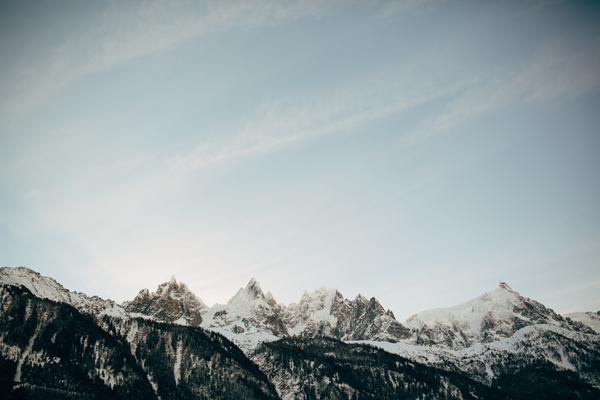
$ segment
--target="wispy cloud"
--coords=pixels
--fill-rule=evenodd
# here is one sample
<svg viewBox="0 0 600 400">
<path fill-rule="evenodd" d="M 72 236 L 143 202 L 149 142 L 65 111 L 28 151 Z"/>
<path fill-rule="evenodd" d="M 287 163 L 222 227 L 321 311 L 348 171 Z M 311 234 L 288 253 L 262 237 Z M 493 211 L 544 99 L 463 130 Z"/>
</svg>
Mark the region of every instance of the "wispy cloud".
<svg viewBox="0 0 600 400">
<path fill-rule="evenodd" d="M 217 135 L 217 139 L 201 144 L 188 154 L 178 157 L 173 164 L 174 171 L 189 171 L 211 164 L 264 154 L 282 149 L 304 141 L 323 136 L 344 133 L 436 100 L 457 94 L 474 83 L 470 80 L 459 81 L 446 84 L 417 86 L 413 85 L 400 85 L 388 82 L 374 82 L 369 80 L 359 83 L 355 82 L 351 87 L 325 94 L 305 101 L 281 102 L 262 107 L 237 131 L 232 134 Z"/>
<path fill-rule="evenodd" d="M 441 113 L 433 115 L 423 123 L 422 128 L 410 135 L 406 135 L 402 140 L 409 143 L 446 131 L 478 116 L 499 110 L 510 105 L 540 102 L 561 98 L 569 100 L 594 91 L 600 87 L 600 55 L 596 50 L 600 44 L 600 38 L 590 38 L 590 40 L 573 47 L 566 43 L 552 42 L 544 44 L 521 68 L 506 68 L 480 73 L 474 78 L 471 85 L 449 101 Z"/>
<path fill-rule="evenodd" d="M 353 83 L 349 86 L 300 99 L 286 99 L 258 107 L 253 116 L 239 124 L 239 128 L 230 132 L 218 132 L 212 135 L 212 139 L 202 141 L 189 151 L 164 158 L 152 160 L 153 166 L 142 175 L 137 174 L 134 181 L 120 180 L 113 183 L 113 191 L 97 197 L 90 186 L 90 181 L 96 181 L 106 174 L 115 175 L 115 165 L 101 166 L 101 171 L 87 171 L 81 176 L 70 181 L 68 193 L 90 195 L 81 205 L 81 209 L 75 204 L 63 205 L 53 212 L 53 223 L 58 224 L 59 220 L 65 221 L 65 214 L 72 216 L 72 221 L 78 225 L 87 221 L 92 225 L 101 221 L 102 209 L 113 209 L 112 215 L 124 215 L 130 212 L 116 213 L 114 209 L 138 209 L 144 198 L 157 199 L 156 195 L 174 190 L 201 169 L 284 150 L 288 147 L 326 136 L 343 134 L 389 117 L 401 114 L 419 106 L 444 98 L 451 98 L 474 84 L 472 80 L 458 81 L 446 84 L 430 83 L 426 85 L 409 84 L 405 82 L 391 83 L 387 80 L 373 78 Z M 135 166 L 142 158 L 138 158 L 124 164 Z M 88 212 L 92 204 L 96 212 Z M 67 214 L 62 206 L 70 209 Z"/>
<path fill-rule="evenodd" d="M 177 192 L 196 171 L 223 163 L 234 162 L 283 150 L 291 146 L 325 136 L 343 134 L 389 117 L 403 113 L 422 105 L 440 100 L 447 105 L 441 112 L 429 113 L 423 117 L 420 128 L 410 132 L 399 133 L 398 139 L 408 145 L 444 132 L 482 114 L 489 113 L 511 104 L 543 101 L 562 96 L 575 96 L 597 87 L 600 83 L 593 68 L 586 68 L 590 61 L 573 63 L 562 58 L 548 56 L 548 50 L 542 50 L 520 70 L 491 72 L 491 75 L 472 78 L 458 79 L 451 83 L 432 82 L 411 84 L 406 81 L 391 83 L 389 79 L 366 79 L 341 88 L 301 99 L 286 99 L 259 107 L 252 117 L 240 124 L 237 130 L 212 134 L 212 139 L 203 141 L 190 151 L 156 162 L 156 166 L 145 175 L 136 177 L 135 181 L 115 184 L 109 192 L 74 199 L 74 204 L 61 203 L 55 207 L 46 207 L 48 224 L 62 225 L 71 221 L 75 230 L 79 230 L 83 224 L 93 226 L 103 221 L 107 209 L 112 216 L 142 215 L 140 206 L 147 199 L 157 200 L 172 192 Z M 71 193 L 88 193 L 89 171 L 76 182 L 71 182 Z M 579 57 L 596 57 L 583 55 L 586 49 L 582 47 L 575 55 Z"/>
<path fill-rule="evenodd" d="M 321 95 L 303 102 L 280 102 L 263 107 L 238 131 L 232 134 L 217 135 L 217 140 L 202 143 L 190 153 L 178 157 L 172 167 L 178 171 L 194 169 L 211 164 L 268 153 L 316 137 L 347 132 L 367 124 L 440 99 L 446 99 L 446 105 L 442 112 L 429 114 L 423 121 L 420 129 L 400 135 L 402 140 L 409 143 L 446 131 L 482 114 L 493 112 L 512 104 L 547 101 L 557 98 L 574 98 L 600 88 L 600 55 L 593 50 L 600 44 L 596 38 L 575 48 L 570 47 L 563 43 L 547 43 L 534 54 L 521 68 L 501 69 L 472 77 L 455 78 L 452 83 L 432 81 L 410 83 L 404 80 L 389 82 L 389 75 L 385 81 L 367 80 L 353 83 L 350 87 Z"/>
<path fill-rule="evenodd" d="M 320 1 L 293 2 L 267 1 L 193 1 L 183 0 L 167 1 L 153 0 L 127 3 L 113 2 L 89 24 L 89 29 L 56 44 L 44 58 L 31 60 L 27 67 L 21 70 L 19 76 L 2 81 L 3 91 L 12 95 L 5 97 L 3 108 L 22 109 L 42 103 L 70 83 L 83 77 L 135 59 L 173 48 L 188 40 L 201 38 L 229 30 L 277 24 L 283 21 L 308 16 L 320 16 L 328 10 L 328 4 Z"/>
<path fill-rule="evenodd" d="M 172 49 L 190 40 L 198 40 L 231 30 L 273 26 L 299 18 L 318 18 L 338 12 L 347 7 L 361 7 L 370 11 L 380 10 L 385 15 L 406 11 L 430 2 L 430 0 L 381 1 L 369 5 L 355 2 L 311 0 L 298 2 L 269 0 L 223 1 L 205 0 L 201 1 L 181 0 L 168 1 L 156 0 L 123 3 L 118 1 L 110 2 L 104 11 L 88 22 L 88 29 L 60 40 L 44 50 L 42 58 L 34 58 L 21 68 L 19 74 L 0 81 L 0 87 L 8 94 L 0 105 L 0 109 L 19 110 L 42 104 L 70 84 L 82 78 L 137 59 Z"/>
</svg>

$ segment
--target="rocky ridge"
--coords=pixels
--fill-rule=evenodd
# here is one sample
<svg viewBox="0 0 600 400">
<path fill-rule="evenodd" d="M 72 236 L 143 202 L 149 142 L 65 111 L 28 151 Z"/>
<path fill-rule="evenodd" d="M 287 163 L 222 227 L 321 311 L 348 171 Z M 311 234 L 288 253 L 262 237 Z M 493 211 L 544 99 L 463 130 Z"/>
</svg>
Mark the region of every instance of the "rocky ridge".
<svg viewBox="0 0 600 400">
<path fill-rule="evenodd" d="M 202 319 L 202 312 L 208 308 L 205 303 L 190 291 L 185 284 L 177 282 L 174 276 L 170 281 L 160 284 L 156 292 L 151 292 L 147 289 L 142 289 L 132 301 L 123 303 L 123 308 L 129 313 L 137 314 L 148 317 L 155 320 L 182 325 L 200 326 Z"/>
<path fill-rule="evenodd" d="M 376 340 L 394 342 L 410 337 L 410 331 L 397 321 L 390 310 L 385 310 L 381 304 L 373 297 L 369 299 L 359 295 L 353 300 L 346 299 L 338 290 L 320 289 L 312 293 L 304 293 L 299 302 L 285 307 L 284 318 L 290 332 L 294 335 L 309 337 L 327 336 L 343 340 Z"/>
<path fill-rule="evenodd" d="M 433 346 L 440 346 L 456 350 L 470 347 L 477 343 L 489 343 L 510 337 L 524 327 L 540 324 L 554 326 L 585 333 L 593 333 L 589 328 L 582 324 L 560 315 L 536 301 L 522 296 L 508 285 L 502 281 L 497 288 L 463 304 L 452 307 L 429 310 L 418 313 L 408 318 L 404 324 L 413 331 L 413 340 L 415 344 Z"/>
<path fill-rule="evenodd" d="M 342 399 L 365 396 L 372 384 L 355 374 L 342 379 L 338 375 L 327 375 L 338 370 L 335 359 L 345 366 L 337 372 L 358 368 L 347 355 L 366 346 L 376 347 L 415 363 L 462 376 L 488 387 L 498 389 L 508 398 L 549 398 L 556 393 L 563 393 L 565 398 L 596 398 L 600 384 L 600 335 L 593 329 L 597 313 L 580 313 L 562 316 L 538 302 L 523 296 L 503 282 L 494 290 L 458 306 L 421 312 L 400 323 L 373 298 L 358 296 L 354 300 L 345 299 L 337 290 L 321 289 L 303 295 L 299 302 L 285 306 L 280 304 L 253 279 L 225 304 L 208 307 L 185 286 L 174 279 L 160 285 L 155 293 L 143 289 L 133 301 L 120 304 L 68 290 L 54 280 L 23 267 L 17 268 L 0 268 L 0 286 L 23 288 L 37 297 L 71 305 L 83 314 L 93 318 L 101 329 L 126 341 L 148 375 L 148 382 L 157 384 L 150 377 L 161 376 L 159 386 L 169 388 L 175 374 L 183 379 L 173 367 L 168 371 L 147 369 L 144 365 L 157 365 L 152 352 L 136 354 L 138 347 L 146 349 L 159 345 L 165 362 L 191 368 L 198 363 L 198 355 L 184 355 L 195 339 L 177 340 L 179 329 L 210 330 L 223 343 L 229 343 L 223 336 L 231 340 L 266 373 L 282 398 L 304 398 L 297 393 L 320 393 L 321 382 L 327 395 Z M 305 359 L 288 360 L 290 370 L 280 377 L 268 362 L 281 359 L 281 354 L 293 354 L 297 345 L 331 353 L 332 359 L 315 359 L 316 353 Z M 397 382 L 386 378 L 378 381 L 385 395 L 396 393 Z M 20 354 L 28 366 L 27 343 L 18 350 L 4 347 L 3 354 Z M 532 393 L 529 382 L 537 382 L 548 391 Z M 421 393 L 442 390 L 430 381 Z M 349 352 L 344 343 L 360 346 Z M 321 340 L 328 337 L 337 345 Z M 178 352 L 188 361 L 180 362 Z M 201 364 L 210 369 L 211 364 Z"/>
<path fill-rule="evenodd" d="M 386 309 L 374 298 L 368 299 L 360 295 L 352 300 L 346 299 L 339 291 L 332 289 L 320 289 L 312 293 L 305 293 L 299 302 L 286 306 L 277 302 L 270 292 L 264 292 L 256 280 L 252 279 L 243 287 L 225 304 L 217 304 L 209 308 L 183 284 L 173 280 L 160 284 L 156 292 L 144 289 L 131 301 L 123 304 L 124 310 L 132 315 L 160 321 L 202 327 L 222 334 L 235 342 L 246 351 L 250 352 L 262 342 L 293 336 L 313 337 L 328 336 L 343 340 L 374 340 L 395 342 L 410 337 L 410 331 L 397 321 L 391 311 Z"/>
<path fill-rule="evenodd" d="M 600 334 L 600 310 L 595 312 L 577 312 L 566 314 L 565 316 L 588 327 L 596 332 Z"/>
</svg>

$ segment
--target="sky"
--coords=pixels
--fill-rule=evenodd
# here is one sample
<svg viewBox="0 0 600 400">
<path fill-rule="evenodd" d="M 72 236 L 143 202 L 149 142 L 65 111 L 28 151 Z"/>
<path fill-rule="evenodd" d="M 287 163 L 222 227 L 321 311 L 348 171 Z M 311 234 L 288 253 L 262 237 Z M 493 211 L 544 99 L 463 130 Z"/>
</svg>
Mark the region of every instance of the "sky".
<svg viewBox="0 0 600 400">
<path fill-rule="evenodd" d="M 376 297 L 401 320 L 423 309 L 458 304 L 495 288 L 500 281 L 560 312 L 600 310 L 600 3 L 589 1 L 314 1 L 28 1 L 1 1 L 0 7 L 0 265 L 28 266 L 74 290 L 122 301 L 175 276 L 207 303 L 224 303 L 253 276 L 282 303 L 296 302 L 304 291 L 333 286 L 351 299 L 358 294 Z"/>
</svg>

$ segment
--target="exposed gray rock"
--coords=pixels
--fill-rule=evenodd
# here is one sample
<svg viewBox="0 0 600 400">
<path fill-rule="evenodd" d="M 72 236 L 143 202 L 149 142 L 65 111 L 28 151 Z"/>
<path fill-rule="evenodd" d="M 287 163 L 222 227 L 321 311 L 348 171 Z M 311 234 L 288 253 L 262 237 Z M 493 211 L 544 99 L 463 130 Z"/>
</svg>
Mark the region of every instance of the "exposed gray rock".
<svg viewBox="0 0 600 400">
<path fill-rule="evenodd" d="M 194 326 L 199 326 L 202 321 L 202 312 L 207 309 L 206 305 L 188 289 L 186 285 L 178 282 L 173 277 L 170 281 L 160 284 L 156 292 L 151 292 L 147 289 L 143 289 L 139 293 L 132 301 L 124 303 L 124 309 L 130 313 L 137 313 L 142 314 L 158 321 Z"/>
</svg>

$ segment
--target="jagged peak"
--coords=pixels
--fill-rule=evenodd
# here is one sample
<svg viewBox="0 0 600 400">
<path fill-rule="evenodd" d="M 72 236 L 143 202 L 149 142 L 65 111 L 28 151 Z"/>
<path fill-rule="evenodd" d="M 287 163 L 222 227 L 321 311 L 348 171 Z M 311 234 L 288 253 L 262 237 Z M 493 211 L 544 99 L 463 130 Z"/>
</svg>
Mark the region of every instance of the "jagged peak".
<svg viewBox="0 0 600 400">
<path fill-rule="evenodd" d="M 192 299 L 203 307 L 207 307 L 205 303 L 189 289 L 187 285 L 179 280 L 179 283 L 173 275 L 168 281 L 159 284 L 156 291 L 152 292 L 148 289 L 142 289 L 135 298 L 139 297 L 144 298 L 148 297 L 152 298 L 157 297 L 170 297 L 177 300 L 181 300 L 183 298 Z"/>
<path fill-rule="evenodd" d="M 248 282 L 245 287 L 240 288 L 232 298 L 228 301 L 228 305 L 229 304 L 244 302 L 251 302 L 258 299 L 262 299 L 268 302 L 268 299 L 257 280 L 253 276 Z"/>
<path fill-rule="evenodd" d="M 246 290 L 254 292 L 263 294 L 260 284 L 258 282 L 255 277 L 252 277 L 248 282 L 245 288 Z"/>
<path fill-rule="evenodd" d="M 510 291 L 514 291 L 512 288 L 508 283 L 504 281 L 500 281 L 498 287 L 498 288 Z"/>
<path fill-rule="evenodd" d="M 375 311 L 382 314 L 385 314 L 386 312 L 384 308 L 378 300 L 378 299 L 374 297 L 368 298 L 367 297 L 362 295 L 363 294 L 358 294 L 353 301 L 354 304 L 360 305 L 368 307 L 373 310 L 377 310 Z"/>
<path fill-rule="evenodd" d="M 184 288 L 182 289 L 187 289 L 187 286 L 182 282 L 178 282 L 175 277 L 176 276 L 172 275 L 169 280 L 162 283 L 158 285 L 157 293 L 160 293 L 166 289 L 169 290 L 174 288 L 175 289 Z"/>
<path fill-rule="evenodd" d="M 368 304 L 372 306 L 380 307 L 383 311 L 385 311 L 381 305 L 378 299 L 374 297 L 369 298 L 359 293 L 354 299 L 353 302 L 355 303 L 359 303 Z"/>
<path fill-rule="evenodd" d="M 344 299 L 343 295 L 337 289 L 322 287 L 311 292 L 305 290 L 297 303 L 296 302 L 288 304 L 285 308 L 291 310 L 301 307 L 323 307 L 330 309 L 333 305 L 335 303 Z"/>
<path fill-rule="evenodd" d="M 167 296 L 172 290 L 180 288 L 179 287 L 179 286 L 176 282 L 174 283 L 170 281 L 160 283 L 155 293 L 153 293 L 153 294 L 161 296 Z"/>
<path fill-rule="evenodd" d="M 359 293 L 355 296 L 354 302 L 367 302 L 369 301 L 368 298 Z"/>
<path fill-rule="evenodd" d="M 164 291 L 168 291 L 182 289 L 186 291 L 190 291 L 189 290 L 186 284 L 180 281 L 177 281 L 174 275 L 169 279 L 170 280 L 160 283 L 158 286 L 156 293 L 160 294 Z"/>
</svg>

